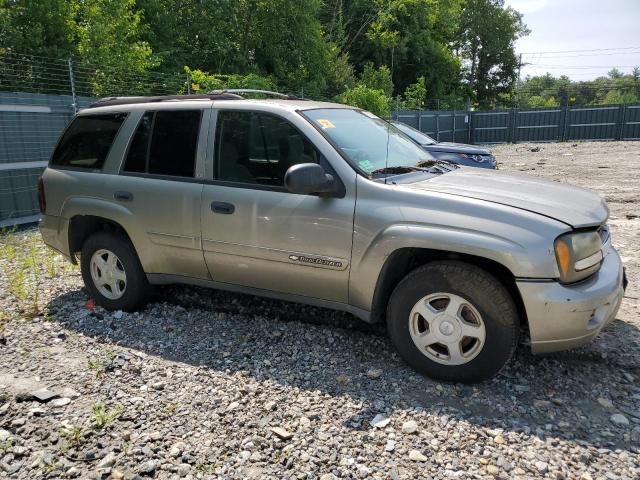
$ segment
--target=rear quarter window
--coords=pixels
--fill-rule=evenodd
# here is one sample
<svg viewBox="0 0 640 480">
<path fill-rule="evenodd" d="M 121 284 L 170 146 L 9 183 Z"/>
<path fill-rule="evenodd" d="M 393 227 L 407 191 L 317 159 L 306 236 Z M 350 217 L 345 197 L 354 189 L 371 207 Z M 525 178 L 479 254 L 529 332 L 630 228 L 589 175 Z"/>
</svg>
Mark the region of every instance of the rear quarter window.
<svg viewBox="0 0 640 480">
<path fill-rule="evenodd" d="M 63 134 L 54 152 L 50 162 L 50 166 L 69 167 L 94 170 L 101 170 L 115 138 L 127 115 L 126 113 L 113 113 L 115 114 L 89 115 L 76 117 Z"/>
</svg>

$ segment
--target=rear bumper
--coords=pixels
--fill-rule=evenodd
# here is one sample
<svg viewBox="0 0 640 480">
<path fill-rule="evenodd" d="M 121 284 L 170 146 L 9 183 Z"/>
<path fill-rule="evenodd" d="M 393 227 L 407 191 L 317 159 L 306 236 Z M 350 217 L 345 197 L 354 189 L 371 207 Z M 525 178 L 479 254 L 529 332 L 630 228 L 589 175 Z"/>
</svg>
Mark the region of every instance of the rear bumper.
<svg viewBox="0 0 640 480">
<path fill-rule="evenodd" d="M 605 327 L 614 320 L 620 307 L 626 285 L 626 276 L 618 253 L 610 245 L 600 271 L 591 278 L 576 285 L 565 285 L 552 281 L 521 281 L 517 282 L 526 310 L 531 338 L 531 346 L 533 353 L 545 353 L 569 349 L 589 342 Z"/>
<path fill-rule="evenodd" d="M 66 257 L 71 260 L 71 256 L 69 251 L 68 232 L 68 220 L 61 217 L 49 215 L 42 215 L 39 224 L 39 230 L 45 244 L 64 255 Z"/>
</svg>

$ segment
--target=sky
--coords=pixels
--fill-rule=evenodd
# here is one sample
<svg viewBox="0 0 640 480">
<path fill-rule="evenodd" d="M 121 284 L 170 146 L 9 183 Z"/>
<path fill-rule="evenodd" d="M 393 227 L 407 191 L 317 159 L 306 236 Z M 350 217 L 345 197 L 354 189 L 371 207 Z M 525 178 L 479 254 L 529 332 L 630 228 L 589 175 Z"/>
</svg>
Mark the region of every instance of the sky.
<svg viewBox="0 0 640 480">
<path fill-rule="evenodd" d="M 529 35 L 518 40 L 516 44 L 516 53 L 523 53 L 522 79 L 529 75 L 543 75 L 548 72 L 555 76 L 566 75 L 575 81 L 588 80 L 604 75 L 615 66 L 625 73 L 630 73 L 635 65 L 640 67 L 640 0 L 505 0 L 505 4 L 512 7 L 522 13 L 524 22 L 531 31 Z"/>
</svg>

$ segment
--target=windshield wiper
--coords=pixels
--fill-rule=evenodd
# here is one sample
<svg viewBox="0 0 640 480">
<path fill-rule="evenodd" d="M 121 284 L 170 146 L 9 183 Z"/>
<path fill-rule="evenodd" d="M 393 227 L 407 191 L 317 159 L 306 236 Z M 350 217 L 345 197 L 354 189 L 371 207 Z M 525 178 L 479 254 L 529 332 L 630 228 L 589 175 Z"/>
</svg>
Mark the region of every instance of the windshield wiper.
<svg viewBox="0 0 640 480">
<path fill-rule="evenodd" d="M 426 169 L 419 166 L 388 166 L 390 167 L 385 167 L 374 170 L 370 173 L 371 176 L 380 175 L 389 175 L 410 173 L 416 171 L 426 171 Z"/>
<path fill-rule="evenodd" d="M 452 170 L 460 167 L 453 163 L 443 160 L 432 159 L 434 160 L 421 161 L 417 163 L 415 167 L 419 167 L 426 168 L 424 167 L 442 166 L 446 167 Z"/>
</svg>

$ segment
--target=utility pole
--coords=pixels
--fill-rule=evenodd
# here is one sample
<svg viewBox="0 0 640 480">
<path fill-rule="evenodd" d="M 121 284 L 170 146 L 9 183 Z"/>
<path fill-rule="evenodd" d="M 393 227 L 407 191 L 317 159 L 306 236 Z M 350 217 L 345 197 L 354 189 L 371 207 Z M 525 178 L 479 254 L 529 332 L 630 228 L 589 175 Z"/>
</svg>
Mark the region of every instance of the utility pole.
<svg viewBox="0 0 640 480">
<path fill-rule="evenodd" d="M 74 110 L 74 114 L 78 112 L 78 108 L 76 92 L 75 85 L 75 79 L 71 57 L 67 60 L 69 79 L 70 84 L 72 99 L 72 105 Z"/>
<path fill-rule="evenodd" d="M 516 85 L 516 107 L 520 106 L 520 82 L 522 63 L 522 53 L 519 54 L 518 69 L 518 73 Z"/>
</svg>

